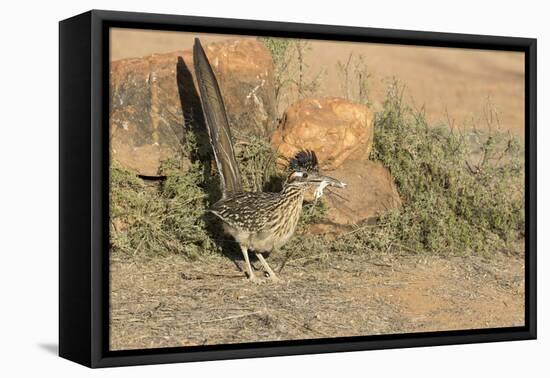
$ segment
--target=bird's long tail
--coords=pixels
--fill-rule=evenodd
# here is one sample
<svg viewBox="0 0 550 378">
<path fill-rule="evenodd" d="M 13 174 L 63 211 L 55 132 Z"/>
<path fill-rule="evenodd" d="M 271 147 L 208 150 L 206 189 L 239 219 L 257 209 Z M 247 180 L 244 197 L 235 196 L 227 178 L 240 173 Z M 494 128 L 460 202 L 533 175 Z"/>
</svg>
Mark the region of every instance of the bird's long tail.
<svg viewBox="0 0 550 378">
<path fill-rule="evenodd" d="M 222 96 L 216 78 L 199 39 L 195 37 L 193 52 L 193 60 L 196 79 L 198 84 L 205 121 L 208 131 L 218 170 L 221 177 L 222 192 L 224 197 L 231 192 L 238 192 L 242 191 L 242 181 L 238 165 L 235 156 L 233 144 L 228 120 Z"/>
</svg>

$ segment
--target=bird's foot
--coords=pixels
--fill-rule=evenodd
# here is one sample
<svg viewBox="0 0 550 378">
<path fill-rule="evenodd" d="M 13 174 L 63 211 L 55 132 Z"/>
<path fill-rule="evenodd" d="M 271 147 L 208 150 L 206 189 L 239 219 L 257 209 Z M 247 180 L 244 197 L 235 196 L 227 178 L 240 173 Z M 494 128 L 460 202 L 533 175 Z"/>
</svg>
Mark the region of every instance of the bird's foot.
<svg viewBox="0 0 550 378">
<path fill-rule="evenodd" d="M 276 273 L 270 272 L 265 272 L 266 277 L 271 281 L 275 283 L 280 283 L 283 281 L 274 274 Z"/>
</svg>

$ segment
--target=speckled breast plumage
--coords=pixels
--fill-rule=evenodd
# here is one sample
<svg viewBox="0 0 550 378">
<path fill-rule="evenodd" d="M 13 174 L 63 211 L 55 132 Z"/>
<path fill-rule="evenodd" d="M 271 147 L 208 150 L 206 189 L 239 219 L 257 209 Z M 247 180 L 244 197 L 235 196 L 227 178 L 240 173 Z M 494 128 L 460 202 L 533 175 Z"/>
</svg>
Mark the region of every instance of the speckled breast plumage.
<svg viewBox="0 0 550 378">
<path fill-rule="evenodd" d="M 280 193 L 244 192 L 231 195 L 213 205 L 210 211 L 223 221 L 225 231 L 234 237 L 238 243 L 256 251 L 269 252 L 279 248 L 287 242 L 295 231 L 301 211 L 303 200 L 303 188 L 290 186 L 286 188 Z"/>
</svg>

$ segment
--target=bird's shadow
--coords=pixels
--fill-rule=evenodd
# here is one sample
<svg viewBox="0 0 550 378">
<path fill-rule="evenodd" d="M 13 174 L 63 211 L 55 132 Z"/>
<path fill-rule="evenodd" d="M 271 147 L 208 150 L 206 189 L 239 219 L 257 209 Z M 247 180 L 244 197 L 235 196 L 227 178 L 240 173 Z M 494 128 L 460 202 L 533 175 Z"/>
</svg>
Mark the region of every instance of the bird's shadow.
<svg viewBox="0 0 550 378">
<path fill-rule="evenodd" d="M 185 138 L 183 143 L 187 143 L 187 137 L 193 134 L 195 148 L 192 149 L 190 158 L 192 162 L 199 162 L 202 169 L 203 184 L 202 189 L 206 192 L 208 203 L 213 204 L 221 198 L 221 194 L 219 176 L 212 174 L 212 170 L 213 153 L 205 122 L 201 103 L 199 95 L 194 84 L 193 77 L 189 68 L 182 57 L 180 55 L 177 60 L 176 75 L 177 85 L 184 121 L 183 125 Z M 242 254 L 238 245 L 224 234 L 222 225 L 218 218 L 212 214 L 206 213 L 204 216 L 205 227 L 211 238 L 217 242 L 222 248 L 222 253 L 233 261 L 237 258 L 242 258 Z"/>
</svg>

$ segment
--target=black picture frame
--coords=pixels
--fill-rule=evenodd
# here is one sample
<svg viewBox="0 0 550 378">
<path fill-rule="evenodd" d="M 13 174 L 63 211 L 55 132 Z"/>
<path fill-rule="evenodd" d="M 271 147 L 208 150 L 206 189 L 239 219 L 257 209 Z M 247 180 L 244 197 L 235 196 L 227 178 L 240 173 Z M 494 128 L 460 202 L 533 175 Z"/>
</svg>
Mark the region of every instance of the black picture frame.
<svg viewBox="0 0 550 378">
<path fill-rule="evenodd" d="M 152 14 L 94 10 L 59 22 L 59 187 L 59 356 L 90 367 L 101 367 L 288 355 L 503 341 L 536 339 L 536 81 L 537 39 L 335 26 Z M 502 328 L 306 340 L 118 351 L 108 351 L 109 290 L 108 187 L 109 151 L 108 147 L 109 71 L 109 27 L 231 34 L 263 35 L 392 44 L 517 51 L 525 52 L 525 122 L 526 184 L 525 326 Z"/>
</svg>

